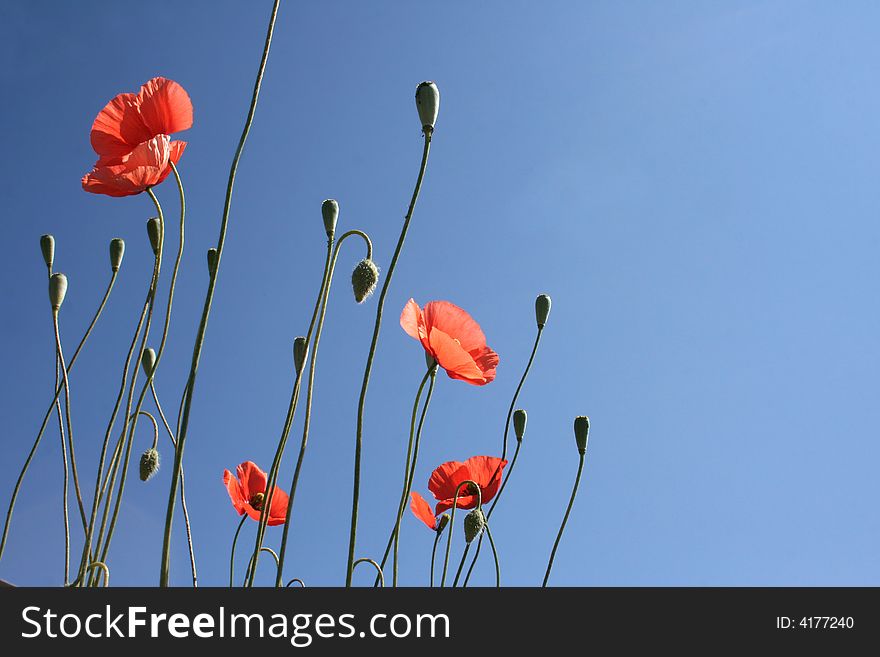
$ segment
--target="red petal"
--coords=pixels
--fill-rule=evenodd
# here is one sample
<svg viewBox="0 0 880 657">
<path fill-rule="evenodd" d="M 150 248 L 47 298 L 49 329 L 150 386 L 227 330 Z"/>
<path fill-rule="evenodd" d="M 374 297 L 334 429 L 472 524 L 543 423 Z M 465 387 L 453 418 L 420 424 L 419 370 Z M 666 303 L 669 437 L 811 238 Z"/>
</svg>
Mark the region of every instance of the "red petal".
<svg viewBox="0 0 880 657">
<path fill-rule="evenodd" d="M 93 148 L 100 156 L 122 156 L 132 151 L 135 146 L 152 138 L 159 133 L 151 133 L 142 120 L 138 107 L 138 96 L 130 93 L 124 93 L 116 96 L 99 112 L 92 125 L 90 139 Z"/>
<path fill-rule="evenodd" d="M 439 500 L 448 498 L 454 496 L 454 489 L 456 484 L 452 483 L 454 475 L 464 466 L 461 462 L 453 461 L 449 461 L 438 466 L 432 473 L 429 479 L 428 487 L 434 498 Z"/>
<path fill-rule="evenodd" d="M 457 501 L 456 508 L 463 509 L 471 509 L 476 507 L 478 499 L 476 495 L 459 495 Z M 451 509 L 453 505 L 454 496 L 447 499 L 442 500 L 437 503 L 435 509 L 435 513 L 439 515 L 445 511 Z"/>
<path fill-rule="evenodd" d="M 408 335 L 418 340 L 424 339 L 427 335 L 424 318 L 421 310 L 416 302 L 411 297 L 403 309 L 400 318 L 400 325 Z"/>
<path fill-rule="evenodd" d="M 273 493 L 271 507 L 267 524 L 273 526 L 284 524 L 286 520 L 287 509 L 289 502 L 288 494 L 280 488 L 276 486 Z"/>
<path fill-rule="evenodd" d="M 443 331 L 437 328 L 431 328 L 429 335 L 430 350 L 441 367 L 445 369 L 450 378 L 459 379 L 475 385 L 482 385 L 488 382 L 472 357 L 457 341 Z"/>
<path fill-rule="evenodd" d="M 439 329 L 452 338 L 457 340 L 463 349 L 467 352 L 483 349 L 486 345 L 486 338 L 478 323 L 464 310 L 448 301 L 433 301 L 426 304 L 424 311 L 425 322 L 429 332 L 435 329 Z"/>
<path fill-rule="evenodd" d="M 226 487 L 233 505 L 238 514 L 243 515 L 245 511 L 245 500 L 243 499 L 239 482 L 232 474 L 229 470 L 224 470 L 223 477 L 223 482 Z"/>
<path fill-rule="evenodd" d="M 170 142 L 170 152 L 169 161 L 177 165 L 186 147 L 187 142 L 177 140 Z M 159 184 L 165 180 L 172 172 L 172 168 L 169 164 L 160 176 L 155 184 Z"/>
<path fill-rule="evenodd" d="M 177 82 L 161 77 L 157 77 L 150 80 L 142 86 L 138 96 L 139 108 L 143 123 L 153 135 L 174 133 L 191 128 L 193 123 L 193 109 L 191 101 L 186 91 Z"/>
<path fill-rule="evenodd" d="M 121 157 L 102 156 L 93 170 L 82 179 L 82 186 L 85 191 L 113 196 L 125 196 L 141 193 L 148 187 L 155 185 L 158 181 L 162 172 L 168 165 L 170 154 L 169 138 L 165 135 L 161 135 L 140 144 L 129 153 Z"/>
<path fill-rule="evenodd" d="M 436 519 L 427 501 L 417 492 L 411 492 L 411 501 L 410 506 L 412 513 L 426 525 L 429 529 L 436 530 Z"/>
<path fill-rule="evenodd" d="M 465 461 L 464 465 L 470 471 L 470 478 L 479 484 L 483 498 L 482 499 L 483 503 L 490 501 L 496 494 L 501 482 L 503 469 L 509 461 L 490 456 L 474 456 Z"/>
<path fill-rule="evenodd" d="M 248 502 L 256 493 L 265 493 L 267 485 L 267 474 L 251 461 L 245 461 L 237 467 L 238 478 L 240 481 L 243 494 Z"/>
</svg>

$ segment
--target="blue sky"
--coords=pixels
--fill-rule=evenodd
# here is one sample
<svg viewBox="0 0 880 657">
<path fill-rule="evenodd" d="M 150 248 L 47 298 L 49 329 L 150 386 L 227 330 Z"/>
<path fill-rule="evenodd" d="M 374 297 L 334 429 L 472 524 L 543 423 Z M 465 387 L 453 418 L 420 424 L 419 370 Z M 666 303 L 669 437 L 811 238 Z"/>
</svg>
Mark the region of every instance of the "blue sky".
<svg viewBox="0 0 880 657">
<path fill-rule="evenodd" d="M 553 570 L 556 585 L 878 585 L 880 532 L 876 393 L 880 217 L 877 5 L 869 2 L 493 2 L 283 3 L 254 127 L 239 169 L 228 239 L 193 408 L 186 457 L 189 503 L 202 584 L 225 585 L 230 541 L 238 521 L 219 478 L 245 459 L 268 467 L 283 423 L 292 377 L 291 340 L 306 330 L 325 252 L 319 205 L 328 196 L 341 202 L 340 231 L 358 227 L 372 235 L 378 266 L 387 267 L 416 175 L 422 142 L 412 94 L 421 79 L 436 79 L 443 97 L 425 187 L 391 288 L 368 400 L 358 556 L 380 557 L 399 494 L 410 408 L 423 368 L 422 350 L 395 321 L 406 300 L 448 299 L 470 311 L 501 358 L 496 381 L 480 389 L 440 375 L 428 417 L 414 489 L 426 494 L 429 471 L 440 462 L 499 452 L 504 416 L 534 338 L 533 299 L 543 291 L 553 296 L 553 313 L 519 405 L 529 411 L 529 426 L 518 466 L 492 521 L 505 585 L 539 585 L 578 464 L 571 420 L 590 414 L 592 431 L 583 483 Z M 57 240 L 56 269 L 69 275 L 70 289 L 61 314 L 62 339 L 74 348 L 108 280 L 107 242 L 123 236 L 127 253 L 115 292 L 71 379 L 78 462 L 89 492 L 120 371 L 151 270 L 144 222 L 154 211 L 146 195 L 115 199 L 82 193 L 78 182 L 95 160 L 87 135 L 94 116 L 110 98 L 159 74 L 182 83 L 195 103 L 195 120 L 180 167 L 188 197 L 187 243 L 168 345 L 156 382 L 166 410 L 175 408 L 184 382 L 207 280 L 204 251 L 216 241 L 228 167 L 243 124 L 271 2 L 4 3 L 0 16 L 6 155 L 0 309 L 3 509 L 50 397 L 54 364 L 52 330 L 38 236 L 49 231 Z M 316 585 L 342 584 L 347 554 L 356 403 L 376 301 L 356 306 L 347 287 L 348 271 L 363 256 L 358 246 L 341 254 L 319 358 L 310 446 L 297 500 L 285 575 Z M 0 576 L 21 584 L 60 584 L 62 575 L 61 467 L 57 433 L 49 430 L 25 484 Z M 156 584 L 171 458 L 163 436 L 164 469 L 147 484 L 131 479 L 110 557 L 113 584 Z M 426 585 L 432 534 L 407 514 L 403 524 L 401 578 L 404 584 Z M 171 582 L 184 585 L 190 577 L 181 523 L 177 520 Z M 176 189 L 168 181 L 156 190 L 170 218 L 176 210 Z M 474 578 L 479 585 L 493 584 L 491 561 L 483 559 Z M 142 423 L 134 451 L 147 448 L 151 430 Z M 296 449 L 289 450 L 280 481 L 288 483 Z M 271 568 L 264 561 L 257 582 L 270 584 Z M 270 527 L 268 543 L 276 546 L 281 530 Z M 299 441 L 301 412 L 290 440 Z"/>
</svg>

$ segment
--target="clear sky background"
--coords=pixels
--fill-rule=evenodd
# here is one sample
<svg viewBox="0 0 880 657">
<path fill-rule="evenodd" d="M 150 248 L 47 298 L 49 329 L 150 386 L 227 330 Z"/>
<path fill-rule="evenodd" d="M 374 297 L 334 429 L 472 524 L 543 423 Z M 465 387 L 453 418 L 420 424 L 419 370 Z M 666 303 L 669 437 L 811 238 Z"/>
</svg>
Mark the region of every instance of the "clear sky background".
<svg viewBox="0 0 880 657">
<path fill-rule="evenodd" d="M 414 486 L 426 496 L 429 472 L 441 462 L 500 452 L 504 417 L 534 338 L 533 298 L 549 292 L 554 306 L 537 359 L 519 401 L 530 421 L 519 464 L 492 520 L 506 585 L 539 585 L 578 464 L 571 420 L 588 413 L 593 423 L 585 475 L 550 582 L 559 585 L 880 585 L 878 342 L 880 114 L 880 8 L 873 2 L 397 2 L 286 2 L 282 4 L 257 116 L 240 166 L 222 269 L 202 361 L 186 452 L 187 488 L 201 583 L 224 586 L 236 516 L 221 482 L 222 471 L 248 459 L 268 468 L 281 430 L 292 383 L 291 341 L 306 330 L 325 252 L 319 204 L 329 196 L 341 202 L 339 232 L 357 227 L 371 234 L 379 267 L 388 265 L 415 179 L 422 143 L 412 94 L 419 80 L 437 80 L 442 100 L 426 182 L 390 292 L 367 406 L 358 556 L 381 557 L 399 495 L 410 407 L 423 370 L 423 350 L 396 321 L 406 300 L 449 299 L 474 315 L 501 359 L 496 381 L 480 389 L 439 375 Z M 90 498 L 99 449 L 150 272 L 151 255 L 143 224 L 154 211 L 147 195 L 116 199 L 85 194 L 79 180 L 96 159 L 87 136 L 93 117 L 110 98 L 160 74 L 180 82 L 193 98 L 195 121 L 180 168 L 188 195 L 187 243 L 168 345 L 156 381 L 165 409 L 173 416 L 186 375 L 207 281 L 205 250 L 216 242 L 228 169 L 249 101 L 272 2 L 4 2 L 0 11 L 3 219 L 0 310 L 3 511 L 50 398 L 54 365 L 52 329 L 38 236 L 49 231 L 57 238 L 56 267 L 71 280 L 60 322 L 69 354 L 88 323 L 109 277 L 107 243 L 118 235 L 127 241 L 125 261 L 109 305 L 71 377 L 78 462 Z M 342 585 L 347 557 L 356 404 L 377 301 L 355 305 L 346 279 L 363 252 L 358 244 L 342 252 L 321 346 L 310 446 L 296 504 L 285 575 L 316 585 Z M 57 429 L 50 425 L 18 503 L 0 577 L 20 584 L 58 585 L 63 577 L 61 466 Z M 156 585 L 172 454 L 163 435 L 164 468 L 145 485 L 133 466 L 109 561 L 114 585 Z M 404 584 L 426 585 L 433 535 L 407 513 L 402 527 L 401 578 Z M 191 581 L 180 516 L 175 524 L 172 582 Z M 176 189 L 170 180 L 156 189 L 169 217 L 168 250 L 175 248 Z M 300 437 L 300 411 L 280 480 L 287 487 Z M 473 581 L 491 586 L 495 576 L 486 550 Z M 152 430 L 141 421 L 134 455 L 148 447 Z M 256 523 L 243 530 L 238 574 Z M 271 583 L 269 559 L 260 562 L 258 583 Z M 268 529 L 268 545 L 277 546 L 281 528 Z M 160 297 L 165 298 L 170 268 L 166 263 Z M 452 561 L 461 553 L 459 526 Z"/>
</svg>

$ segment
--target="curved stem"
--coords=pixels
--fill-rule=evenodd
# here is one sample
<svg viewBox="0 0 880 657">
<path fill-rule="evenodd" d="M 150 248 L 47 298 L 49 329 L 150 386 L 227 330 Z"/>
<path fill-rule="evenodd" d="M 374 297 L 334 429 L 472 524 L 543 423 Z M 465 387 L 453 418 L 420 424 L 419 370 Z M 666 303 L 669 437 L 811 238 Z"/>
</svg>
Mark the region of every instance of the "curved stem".
<svg viewBox="0 0 880 657">
<path fill-rule="evenodd" d="M 310 350 L 310 357 L 305 416 L 301 444 L 291 485 L 288 494 L 288 506 L 282 536 L 280 551 L 280 563 L 277 575 L 276 586 L 281 587 L 282 574 L 286 553 L 287 541 L 298 481 L 303 463 L 309 435 L 315 372 L 320 341 L 333 277 L 340 248 L 346 239 L 353 236 L 358 236 L 365 242 L 368 260 L 372 258 L 372 242 L 367 234 L 359 230 L 352 230 L 343 234 L 337 242 L 333 251 L 332 260 L 329 261 L 329 269 L 325 264 L 325 277 L 319 297 L 320 305 L 320 317 L 315 330 L 313 345 Z M 313 313 L 313 319 L 309 332 L 310 336 L 315 319 Z M 328 257 L 331 243 L 332 239 L 328 244 Z"/>
<path fill-rule="evenodd" d="M 57 412 L 58 425 L 61 445 L 61 452 L 63 468 L 63 488 L 62 503 L 65 537 L 64 587 L 68 585 L 69 579 L 70 545 L 69 508 L 68 496 L 69 486 L 69 477 L 65 435 L 64 428 L 63 417 L 60 403 L 56 398 L 55 405 Z M 56 353 L 55 364 L 55 385 L 57 389 L 59 381 L 59 361 Z"/>
<path fill-rule="evenodd" d="M 100 568 L 104 575 L 104 588 L 109 587 L 109 580 L 110 576 L 109 569 L 105 563 L 98 561 L 99 562 L 94 562 L 88 565 L 86 569 L 87 572 L 95 569 L 96 568 Z"/>
<path fill-rule="evenodd" d="M 498 556 L 495 545 L 488 523 L 486 523 L 484 528 L 487 536 L 488 536 L 494 559 L 495 568 L 496 574 L 496 588 L 500 587 L 500 566 Z"/>
<path fill-rule="evenodd" d="M 570 499 L 550 556 L 546 572 L 543 580 L 542 587 L 546 587 L 554 561 L 555 555 L 561 539 L 574 502 L 576 497 L 583 468 L 585 458 L 585 454 L 579 454 L 579 464 L 575 481 Z"/>
<path fill-rule="evenodd" d="M 446 577 L 452 538 L 454 527 L 454 520 L 457 503 L 461 488 L 467 484 L 472 486 L 477 492 L 478 501 L 475 508 L 481 509 L 482 505 L 482 492 L 478 484 L 471 480 L 464 480 L 456 486 L 449 525 L 449 533 L 441 580 L 441 588 L 445 586 Z"/>
<path fill-rule="evenodd" d="M 178 479 L 181 471 L 195 384 L 217 278 L 220 268 L 229 218 L 233 188 L 238 165 L 253 121 L 269 51 L 280 0 L 274 1 L 262 56 L 255 83 L 249 110 L 236 152 L 231 163 L 217 248 L 216 266 L 211 273 L 201 318 L 195 342 L 188 380 L 185 388 L 186 392 L 173 469 L 167 509 L 160 569 L 160 585 L 164 587 L 169 585 L 171 532 L 174 513 Z"/>
<path fill-rule="evenodd" d="M 8 509 L 0 546 L 0 559 L 4 552 L 13 512 L 17 497 L 30 464 L 41 440 L 43 434 L 64 386 L 56 383 L 54 396 L 45 415 L 33 445 L 26 459 L 15 485 Z M 85 333 L 81 339 L 68 365 L 68 373 L 72 370 L 77 358 L 103 311 L 115 283 L 118 272 L 114 271 L 111 276 L 110 281 L 99 306 Z"/>
<path fill-rule="evenodd" d="M 305 585 L 302 579 L 298 578 L 292 578 L 285 586 L 285 588 L 290 586 L 295 582 L 299 583 L 301 588 L 305 588 Z"/>
<path fill-rule="evenodd" d="M 441 532 L 436 532 L 432 551 L 430 571 L 430 587 L 434 587 L 434 570 L 436 553 L 438 544 L 441 536 Z"/>
<path fill-rule="evenodd" d="M 239 534 L 248 516 L 244 513 L 234 535 L 231 550 L 229 575 L 230 573 L 229 582 L 229 588 L 233 587 L 234 583 L 234 560 L 237 542 Z"/>
<path fill-rule="evenodd" d="M 367 558 L 361 558 L 356 560 L 353 564 L 352 571 L 359 563 L 368 563 L 372 565 L 377 571 L 377 576 L 380 582 L 380 587 L 384 587 L 385 585 L 384 575 L 382 569 L 377 562 L 371 559 Z"/>
<path fill-rule="evenodd" d="M 252 586 L 260 553 L 265 552 L 269 553 L 273 556 L 276 566 L 276 572 L 279 567 L 279 558 L 277 553 L 269 547 L 263 546 L 252 554 L 245 576 L 245 582 L 243 582 L 243 586 L 248 585 L 248 581 L 250 581 L 250 586 Z"/>
<path fill-rule="evenodd" d="M 423 152 L 419 172 L 413 193 L 400 235 L 384 281 L 377 305 L 376 319 L 365 369 L 358 405 L 355 452 L 350 537 L 346 577 L 346 586 L 351 587 L 357 531 L 360 484 L 360 477 L 364 412 L 367 390 L 381 326 L 384 303 L 410 224 L 426 170 L 432 136 L 432 131 L 425 129 Z"/>
</svg>

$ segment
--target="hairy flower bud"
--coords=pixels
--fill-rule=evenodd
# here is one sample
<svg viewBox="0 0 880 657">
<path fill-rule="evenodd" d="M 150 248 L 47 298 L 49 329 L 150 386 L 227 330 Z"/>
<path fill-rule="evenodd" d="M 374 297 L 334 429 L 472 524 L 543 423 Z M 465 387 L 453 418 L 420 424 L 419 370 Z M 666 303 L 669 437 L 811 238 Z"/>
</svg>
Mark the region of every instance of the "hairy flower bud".
<svg viewBox="0 0 880 657">
<path fill-rule="evenodd" d="M 477 537 L 478 537 L 485 527 L 485 516 L 480 508 L 476 508 L 466 515 L 464 521 L 464 533 L 466 542 L 470 543 Z"/>
<path fill-rule="evenodd" d="M 296 371 L 299 375 L 302 373 L 308 353 L 308 344 L 305 337 L 300 336 L 295 338 L 294 345 L 294 359 Z"/>
<path fill-rule="evenodd" d="M 158 217 L 153 217 L 147 220 L 147 231 L 152 249 L 155 255 L 158 255 L 161 244 L 161 238 L 162 228 L 160 220 Z"/>
<path fill-rule="evenodd" d="M 447 513 L 443 513 L 437 520 L 436 526 L 436 530 L 435 530 L 438 534 L 442 532 L 450 521 L 450 515 Z"/>
<path fill-rule="evenodd" d="M 114 273 L 119 271 L 124 254 L 125 246 L 123 238 L 113 238 L 110 243 L 109 247 L 111 268 Z"/>
<path fill-rule="evenodd" d="M 551 308 L 551 299 L 549 295 L 541 294 L 536 299 L 535 304 L 536 320 L 539 328 L 543 328 L 547 321 Z"/>
<path fill-rule="evenodd" d="M 54 273 L 49 280 L 49 297 L 53 310 L 57 311 L 63 303 L 66 294 L 68 283 L 66 276 L 62 273 Z"/>
<path fill-rule="evenodd" d="M 155 368 L 156 358 L 156 353 L 154 349 L 149 347 L 143 350 L 141 362 L 145 375 L 149 377 Z"/>
<path fill-rule="evenodd" d="M 371 259 L 367 258 L 360 261 L 355 268 L 352 274 L 352 285 L 355 298 L 358 303 L 363 303 L 375 290 L 378 282 L 379 272 L 375 263 Z"/>
<path fill-rule="evenodd" d="M 589 434 L 590 422 L 588 416 L 577 416 L 574 421 L 574 431 L 579 453 L 582 455 L 586 452 Z"/>
<path fill-rule="evenodd" d="M 216 273 L 217 265 L 217 258 L 218 252 L 216 248 L 212 247 L 207 250 L 207 261 L 209 273 L 212 277 Z"/>
<path fill-rule="evenodd" d="M 139 474 L 141 481 L 146 481 L 152 477 L 159 469 L 159 452 L 154 448 L 150 448 L 143 453 L 140 458 L 139 470 Z"/>
<path fill-rule="evenodd" d="M 423 81 L 417 87 L 415 96 L 419 117 L 424 131 L 427 135 L 433 132 L 439 109 L 440 96 L 438 86 L 432 81 Z"/>
<path fill-rule="evenodd" d="M 521 409 L 517 409 L 513 415 L 513 424 L 517 441 L 521 442 L 523 438 L 527 423 L 527 414 L 525 410 Z"/>
<path fill-rule="evenodd" d="M 321 209 L 325 230 L 328 238 L 332 239 L 335 233 L 339 212 L 339 206 L 337 201 L 333 199 L 327 199 L 323 201 Z"/>
<path fill-rule="evenodd" d="M 40 247 L 45 264 L 51 270 L 54 260 L 55 241 L 53 236 L 50 234 L 43 234 L 40 239 Z"/>
</svg>

